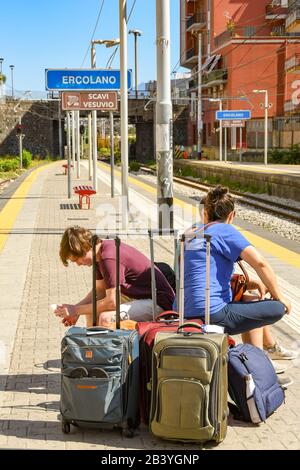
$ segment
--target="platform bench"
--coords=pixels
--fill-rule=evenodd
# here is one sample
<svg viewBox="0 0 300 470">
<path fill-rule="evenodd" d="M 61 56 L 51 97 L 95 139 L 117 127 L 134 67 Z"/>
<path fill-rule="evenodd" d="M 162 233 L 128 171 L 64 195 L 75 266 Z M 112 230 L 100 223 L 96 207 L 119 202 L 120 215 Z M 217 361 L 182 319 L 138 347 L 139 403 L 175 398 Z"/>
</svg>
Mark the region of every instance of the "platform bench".
<svg viewBox="0 0 300 470">
<path fill-rule="evenodd" d="M 85 197 L 86 202 L 88 206 L 88 209 L 90 209 L 90 196 L 96 194 L 96 191 L 90 186 L 85 186 L 81 185 L 83 186 L 76 186 L 73 188 L 75 193 L 79 195 L 79 206 L 81 210 L 82 208 L 82 199 Z"/>
</svg>

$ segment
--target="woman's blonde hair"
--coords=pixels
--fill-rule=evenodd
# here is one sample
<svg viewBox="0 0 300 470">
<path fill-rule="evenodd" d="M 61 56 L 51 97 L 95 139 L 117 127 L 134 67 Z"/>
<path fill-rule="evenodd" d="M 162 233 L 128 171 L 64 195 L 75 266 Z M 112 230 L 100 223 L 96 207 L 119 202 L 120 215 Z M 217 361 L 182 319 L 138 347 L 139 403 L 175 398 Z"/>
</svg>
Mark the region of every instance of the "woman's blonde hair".
<svg viewBox="0 0 300 470">
<path fill-rule="evenodd" d="M 92 232 L 82 227 L 77 226 L 73 226 L 66 229 L 62 237 L 60 245 L 60 253 L 59 251 L 60 258 L 64 266 L 68 266 L 68 261 L 71 256 L 78 258 L 86 255 L 86 254 L 92 247 Z"/>
</svg>

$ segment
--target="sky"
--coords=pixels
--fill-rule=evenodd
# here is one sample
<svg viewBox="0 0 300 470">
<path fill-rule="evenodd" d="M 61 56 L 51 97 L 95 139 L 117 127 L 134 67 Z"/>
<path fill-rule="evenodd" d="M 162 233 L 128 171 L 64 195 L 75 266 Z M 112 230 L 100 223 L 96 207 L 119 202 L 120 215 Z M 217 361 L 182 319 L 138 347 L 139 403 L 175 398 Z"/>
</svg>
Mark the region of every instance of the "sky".
<svg viewBox="0 0 300 470">
<path fill-rule="evenodd" d="M 45 76 L 44 69 L 49 68 L 90 68 L 90 53 L 86 54 L 103 0 L 53 0 L 49 1 L 41 0 L 15 0 L 11 2 L 0 0 L 0 57 L 4 58 L 3 65 L 3 72 L 7 77 L 7 93 L 11 86 L 11 73 L 9 65 L 14 64 L 14 73 L 13 77 L 15 90 L 45 91 Z M 156 48 L 155 44 L 156 30 L 155 12 L 156 8 L 156 0 L 136 0 L 127 29 L 138 29 L 143 31 L 143 35 L 138 39 L 138 55 L 139 83 L 156 79 Z M 119 37 L 119 0 L 104 0 L 104 6 L 93 39 L 110 39 Z M 178 68 L 178 64 L 180 52 L 179 33 L 180 29 L 179 8 L 179 0 L 170 0 L 171 28 L 171 71 L 175 68 L 182 72 L 187 70 Z M 105 68 L 108 59 L 114 50 L 99 44 L 97 48 L 97 68 Z M 128 35 L 128 68 L 134 69 L 134 35 Z M 119 53 L 117 53 L 112 68 L 119 68 Z M 131 10 L 134 0 L 127 0 L 127 13 Z"/>
</svg>

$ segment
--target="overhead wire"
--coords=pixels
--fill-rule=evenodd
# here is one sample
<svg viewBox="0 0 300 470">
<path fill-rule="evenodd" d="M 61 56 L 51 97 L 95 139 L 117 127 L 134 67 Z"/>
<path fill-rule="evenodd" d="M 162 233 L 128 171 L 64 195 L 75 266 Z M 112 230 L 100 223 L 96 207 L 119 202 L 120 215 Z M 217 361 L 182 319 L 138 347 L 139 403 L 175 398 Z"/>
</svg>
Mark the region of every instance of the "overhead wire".
<svg viewBox="0 0 300 470">
<path fill-rule="evenodd" d="M 115 50 L 113 52 L 108 60 L 107 64 L 110 64 L 109 67 L 107 66 L 109 69 L 112 65 L 113 61 L 119 48 L 119 45 L 117 45 Z M 126 21 L 127 25 L 128 25 L 133 12 L 134 8 L 136 4 L 136 0 L 134 0 L 132 5 L 128 16 Z"/>
<path fill-rule="evenodd" d="M 91 43 L 94 38 L 95 33 L 98 26 L 98 25 L 101 15 L 103 9 L 104 3 L 105 0 L 102 0 L 102 4 L 101 4 L 100 8 L 93 32 L 87 49 L 83 60 L 81 64 L 80 68 L 82 68 L 84 64 L 89 51 L 91 47 Z"/>
</svg>

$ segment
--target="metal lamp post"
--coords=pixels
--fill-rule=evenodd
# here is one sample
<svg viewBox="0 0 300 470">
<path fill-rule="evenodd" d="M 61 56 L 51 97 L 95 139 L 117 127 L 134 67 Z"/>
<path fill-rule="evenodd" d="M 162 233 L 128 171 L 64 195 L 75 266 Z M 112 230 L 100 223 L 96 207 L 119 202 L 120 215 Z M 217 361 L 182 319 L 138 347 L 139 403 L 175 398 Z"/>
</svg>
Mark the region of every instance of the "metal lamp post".
<svg viewBox="0 0 300 470">
<path fill-rule="evenodd" d="M 11 84 L 12 88 L 12 98 L 14 98 L 14 88 L 13 75 L 14 65 L 11 65 L 9 66 L 11 70 L 11 83 L 12 85 Z"/>
<path fill-rule="evenodd" d="M 261 90 L 256 89 L 252 91 L 254 92 L 252 93 L 259 94 L 265 94 L 265 102 L 264 106 L 265 112 L 264 133 L 264 164 L 267 165 L 268 163 L 268 112 L 269 108 L 268 91 L 263 89 Z"/>
<path fill-rule="evenodd" d="M 0 75 L 2 75 L 2 66 L 4 59 L 5 58 L 0 58 Z"/>
<path fill-rule="evenodd" d="M 134 36 L 135 54 L 135 92 L 136 100 L 138 97 L 138 66 L 137 47 L 137 38 L 142 35 L 142 31 L 138 30 L 139 29 L 135 29 L 133 30 L 129 30 L 129 34 L 133 34 Z"/>
<path fill-rule="evenodd" d="M 114 112 L 110 111 L 110 134 L 111 156 L 111 197 L 114 198 L 114 122 L 113 113 Z M 118 37 L 117 39 L 109 40 L 108 39 L 102 40 L 96 40 L 92 41 L 92 66 L 96 67 L 96 58 L 95 45 L 98 44 L 98 45 L 105 44 L 107 48 L 116 46 L 116 45 L 120 44 L 120 40 Z M 96 169 L 95 171 L 95 165 L 94 168 L 94 176 Z M 97 113 L 97 110 L 92 112 Z M 97 130 L 97 125 L 96 127 L 96 132 Z M 94 138 L 95 140 L 95 136 L 93 136 Z M 95 179 L 96 177 L 95 175 L 94 178 Z"/>
<path fill-rule="evenodd" d="M 172 115 L 171 86 L 170 76 L 171 72 L 170 67 L 170 0 L 156 0 L 156 46 L 157 68 L 157 91 L 156 114 L 156 149 L 157 171 L 157 192 L 158 214 L 159 229 L 173 229 L 173 140 Z"/>
<path fill-rule="evenodd" d="M 223 159 L 223 131 L 222 120 L 220 120 L 219 123 L 219 160 L 222 161 Z M 220 98 L 209 98 L 209 101 L 212 102 L 219 102 L 219 111 L 222 111 L 222 99 Z"/>
</svg>

